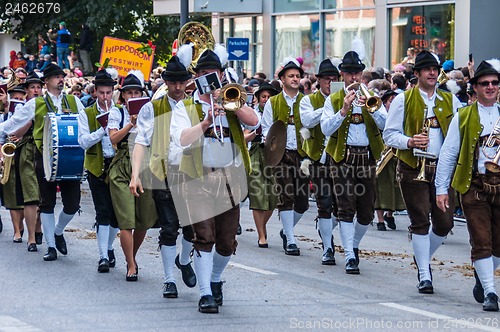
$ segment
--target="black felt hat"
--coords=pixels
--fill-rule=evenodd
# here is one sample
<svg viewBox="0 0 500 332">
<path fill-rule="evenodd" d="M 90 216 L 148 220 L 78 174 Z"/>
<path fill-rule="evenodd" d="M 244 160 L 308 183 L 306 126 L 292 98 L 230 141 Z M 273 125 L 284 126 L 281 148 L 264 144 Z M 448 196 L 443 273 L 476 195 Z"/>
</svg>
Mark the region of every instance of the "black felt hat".
<svg viewBox="0 0 500 332">
<path fill-rule="evenodd" d="M 422 50 L 416 57 L 415 61 L 414 70 L 418 70 L 424 68 L 431 67 L 435 67 L 439 68 L 441 67 L 438 61 L 434 55 L 430 52 L 426 50 Z"/>
<path fill-rule="evenodd" d="M 66 75 L 62 69 L 58 65 L 51 63 L 43 70 L 44 79 L 52 76 L 62 75 L 64 76 Z"/>
<path fill-rule="evenodd" d="M 10 93 L 14 93 L 16 92 L 26 94 L 26 92 L 25 88 L 23 84 L 18 84 L 14 86 L 13 86 L 9 89 L 7 91 L 10 95 Z"/>
<path fill-rule="evenodd" d="M 297 60 L 294 59 L 287 62 L 281 69 L 278 74 L 278 78 L 285 75 L 285 72 L 289 69 L 295 69 L 299 70 L 300 74 L 300 76 L 303 76 L 304 72 L 303 70 L 300 66 Z"/>
<path fill-rule="evenodd" d="M 359 57 L 358 53 L 354 51 L 348 51 L 344 56 L 341 64 L 339 64 L 338 69 L 343 72 L 348 72 L 355 73 L 362 72 L 365 68 L 366 67 L 362 62 Z"/>
<path fill-rule="evenodd" d="M 495 75 L 500 78 L 500 73 L 496 70 L 492 64 L 494 60 L 495 61 L 497 62 L 499 61 L 495 59 L 491 59 L 493 60 L 482 61 L 479 65 L 474 75 L 470 80 L 471 85 L 472 84 L 476 84 L 478 79 L 483 76 L 490 75 Z"/>
<path fill-rule="evenodd" d="M 274 86 L 266 82 L 263 82 L 254 94 L 258 99 L 260 94 L 260 93 L 264 91 L 269 91 L 271 95 L 272 96 L 273 96 L 279 93 L 274 87 Z"/>
<path fill-rule="evenodd" d="M 223 69 L 219 58 L 215 52 L 209 49 L 208 49 L 202 53 L 197 62 L 197 64 L 194 71 L 198 71 L 202 69 L 217 69 L 221 71 Z"/>
<path fill-rule="evenodd" d="M 328 76 L 340 76 L 340 74 L 338 70 L 335 66 L 330 59 L 324 59 L 320 64 L 318 73 L 316 75 L 317 77 Z"/>
<path fill-rule="evenodd" d="M 165 70 L 161 74 L 163 81 L 178 82 L 186 81 L 192 78 L 192 75 L 187 71 L 186 67 L 182 64 L 177 56 L 173 56 L 168 62 Z"/>
<path fill-rule="evenodd" d="M 97 87 L 98 86 L 114 86 L 116 83 L 111 76 L 105 69 L 100 69 L 97 73 L 92 83 Z"/>
<path fill-rule="evenodd" d="M 31 83 L 38 83 L 42 85 L 45 83 L 40 79 L 40 77 L 34 72 L 33 72 L 27 76 L 26 79 L 26 80 L 23 84 L 26 89 Z"/>
<path fill-rule="evenodd" d="M 129 72 L 127 76 L 125 77 L 119 90 L 121 91 L 129 89 L 135 89 L 144 90 L 143 76 L 142 72 L 135 70 Z"/>
</svg>

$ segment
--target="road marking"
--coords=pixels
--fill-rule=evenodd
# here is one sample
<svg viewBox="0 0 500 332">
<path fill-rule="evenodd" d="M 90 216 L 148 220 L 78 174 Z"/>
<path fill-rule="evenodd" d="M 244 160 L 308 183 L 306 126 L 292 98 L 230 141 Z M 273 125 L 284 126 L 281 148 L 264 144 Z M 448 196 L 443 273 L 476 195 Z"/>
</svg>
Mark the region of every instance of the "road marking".
<svg viewBox="0 0 500 332">
<path fill-rule="evenodd" d="M 452 317 L 439 314 L 428 311 L 415 308 L 394 303 L 378 303 L 380 304 L 389 307 L 412 313 L 422 315 L 431 318 L 435 319 L 448 321 L 453 326 L 458 326 L 461 328 L 471 328 L 479 330 L 488 331 L 494 331 L 498 332 L 500 329 L 492 326 L 487 326 L 487 320 L 483 318 L 478 321 L 484 321 L 485 323 L 484 325 L 472 322 L 474 321 L 473 317 L 470 322 L 466 319 L 459 319 Z M 492 320 L 489 321 L 491 324 Z"/>
<path fill-rule="evenodd" d="M 261 269 L 237 263 L 231 262 L 229 262 L 228 265 L 243 269 L 254 272 L 266 275 L 276 275 L 277 273 Z"/>
<path fill-rule="evenodd" d="M 35 327 L 15 318 L 11 316 L 0 316 L 0 331 L 11 332 L 23 331 L 38 332 L 42 331 L 42 330 Z"/>
</svg>

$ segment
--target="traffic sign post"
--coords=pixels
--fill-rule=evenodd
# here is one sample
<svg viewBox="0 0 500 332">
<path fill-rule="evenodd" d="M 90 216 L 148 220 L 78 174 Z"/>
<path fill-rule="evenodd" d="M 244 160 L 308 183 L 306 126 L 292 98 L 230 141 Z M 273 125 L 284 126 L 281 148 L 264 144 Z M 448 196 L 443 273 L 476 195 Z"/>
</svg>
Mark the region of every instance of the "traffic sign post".
<svg viewBox="0 0 500 332">
<path fill-rule="evenodd" d="M 230 61 L 242 61 L 249 60 L 249 38 L 237 38 L 231 37 L 227 39 L 226 46 L 227 44 L 227 50 L 229 54 L 228 59 Z"/>
</svg>

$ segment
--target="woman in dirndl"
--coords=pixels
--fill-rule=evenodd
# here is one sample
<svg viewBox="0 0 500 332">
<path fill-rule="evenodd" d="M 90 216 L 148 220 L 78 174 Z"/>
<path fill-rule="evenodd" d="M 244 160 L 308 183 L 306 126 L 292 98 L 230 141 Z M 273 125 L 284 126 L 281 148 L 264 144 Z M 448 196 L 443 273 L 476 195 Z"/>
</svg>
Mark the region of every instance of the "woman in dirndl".
<svg viewBox="0 0 500 332">
<path fill-rule="evenodd" d="M 113 205 L 120 230 L 120 241 L 127 263 L 126 281 L 138 281 L 138 268 L 136 260 L 137 253 L 145 237 L 147 230 L 157 223 L 156 211 L 151 191 L 147 189 L 139 197 L 135 197 L 129 190 L 132 168 L 130 155 L 133 150 L 133 143 L 137 134 L 136 127 L 137 115 L 130 115 L 127 106 L 130 99 L 144 96 L 144 79 L 141 72 L 135 70 L 130 72 L 124 80 L 120 92 L 119 100 L 123 107 L 111 109 L 108 122 L 108 128 L 111 141 L 118 148 L 110 167 L 109 173 L 110 191 Z M 143 185 L 148 183 L 147 175 L 149 167 L 143 167 L 144 171 L 140 174 Z"/>
<path fill-rule="evenodd" d="M 258 247 L 263 248 L 268 248 L 266 225 L 273 213 L 278 201 L 278 196 L 275 189 L 275 180 L 271 168 L 266 166 L 264 159 L 264 147 L 261 126 L 257 129 L 251 132 L 245 129 L 245 141 L 251 142 L 249 151 L 251 163 L 252 171 L 248 178 L 248 194 L 250 202 L 249 206 L 252 211 L 258 235 Z M 270 97 L 275 95 L 279 92 L 273 86 L 266 82 L 262 83 L 254 94 L 257 104 L 255 108 L 262 114 L 265 104 Z"/>
</svg>

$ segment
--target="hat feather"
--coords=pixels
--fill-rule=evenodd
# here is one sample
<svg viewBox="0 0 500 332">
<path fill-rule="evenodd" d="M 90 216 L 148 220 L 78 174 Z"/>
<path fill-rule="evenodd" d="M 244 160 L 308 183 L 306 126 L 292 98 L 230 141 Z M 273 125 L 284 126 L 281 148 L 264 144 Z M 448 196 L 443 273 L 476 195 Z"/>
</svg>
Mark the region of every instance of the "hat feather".
<svg viewBox="0 0 500 332">
<path fill-rule="evenodd" d="M 193 44 L 191 43 L 189 44 L 185 44 L 179 47 L 179 49 L 176 55 L 179 59 L 179 60 L 184 66 L 187 70 L 189 68 L 192 61 L 192 48 Z"/>
<path fill-rule="evenodd" d="M 485 61 L 488 63 L 498 72 L 500 73 L 500 60 L 495 58 L 488 60 Z"/>
<path fill-rule="evenodd" d="M 282 67 L 286 66 L 289 62 L 293 62 L 297 67 L 301 67 L 300 64 L 295 58 L 291 57 L 285 57 L 282 62 L 281 65 Z"/>
<path fill-rule="evenodd" d="M 364 59 L 366 54 L 365 49 L 365 45 L 362 39 L 357 35 L 352 41 L 351 44 L 351 50 L 355 51 L 358 55 L 360 60 L 362 60 Z"/>
<path fill-rule="evenodd" d="M 308 128 L 304 127 L 302 127 L 299 131 L 300 134 L 303 139 L 306 140 L 310 138 L 311 136 L 311 134 Z"/>
<path fill-rule="evenodd" d="M 342 59 L 337 57 L 333 58 L 332 57 L 331 61 L 333 65 L 334 65 L 337 69 L 342 62 Z"/>
<path fill-rule="evenodd" d="M 110 75 L 112 79 L 116 80 L 118 77 L 118 72 L 115 68 L 111 67 L 107 68 L 106 67 L 106 72 Z"/>
<path fill-rule="evenodd" d="M 310 176 L 309 166 L 311 165 L 311 160 L 307 158 L 306 158 L 301 162 L 300 169 L 304 175 L 309 176 Z"/>
<path fill-rule="evenodd" d="M 128 75 L 132 75 L 131 74 L 137 77 L 141 83 L 141 87 L 144 87 L 144 76 L 142 72 L 143 71 L 137 70 L 132 70 L 128 72 Z"/>
<path fill-rule="evenodd" d="M 447 81 L 446 84 L 447 89 L 454 95 L 460 92 L 461 88 L 460 88 L 455 80 L 451 80 L 451 79 Z"/>
<path fill-rule="evenodd" d="M 220 61 L 222 67 L 223 67 L 227 64 L 228 60 L 228 55 L 229 55 L 226 48 L 222 45 L 220 44 L 216 44 L 213 51 L 218 57 Z"/>
</svg>

